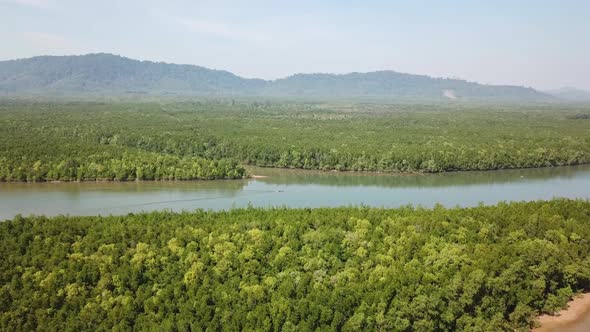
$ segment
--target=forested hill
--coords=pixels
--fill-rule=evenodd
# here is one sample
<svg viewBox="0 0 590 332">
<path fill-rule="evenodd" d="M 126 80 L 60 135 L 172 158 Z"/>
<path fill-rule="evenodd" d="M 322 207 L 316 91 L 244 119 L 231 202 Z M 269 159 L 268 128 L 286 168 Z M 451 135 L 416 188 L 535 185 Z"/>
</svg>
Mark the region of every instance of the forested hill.
<svg viewBox="0 0 590 332">
<path fill-rule="evenodd" d="M 0 62 L 0 95 L 23 95 L 36 94 L 49 95 L 96 94 L 111 95 L 132 94 L 206 96 L 242 96 L 347 98 L 356 97 L 435 99 L 510 101 L 547 101 L 555 98 L 531 88 L 515 86 L 498 86 L 486 85 L 455 79 L 448 79 L 386 71 L 338 75 L 334 74 L 300 74 L 272 81 L 242 78 L 226 71 L 215 70 L 192 65 L 181 65 L 135 60 L 110 54 L 89 54 L 80 56 L 44 56 Z"/>
<path fill-rule="evenodd" d="M 590 102 L 590 92 L 582 90 L 577 88 L 571 87 L 564 87 L 559 89 L 546 91 L 546 93 L 558 98 L 564 100 L 575 102 Z"/>
<path fill-rule="evenodd" d="M 457 79 L 434 78 L 429 76 L 408 74 L 391 71 L 377 71 L 366 73 L 352 73 L 340 75 L 330 74 L 299 74 L 274 81 L 267 89 L 270 95 L 337 97 L 358 96 L 400 98 L 435 98 L 455 100 L 481 100 L 546 101 L 554 98 L 531 88 L 512 86 L 505 86 L 485 85 Z"/>
<path fill-rule="evenodd" d="M 91 54 L 80 56 L 44 56 L 0 62 L 0 93 L 18 94 L 23 93 L 47 93 L 51 94 L 102 93 L 112 94 L 141 93 L 159 94 L 172 93 L 203 95 L 255 94 L 266 85 L 266 81 L 244 79 L 226 71 L 220 71 L 192 65 L 181 65 L 135 60 L 109 54 Z"/>
</svg>

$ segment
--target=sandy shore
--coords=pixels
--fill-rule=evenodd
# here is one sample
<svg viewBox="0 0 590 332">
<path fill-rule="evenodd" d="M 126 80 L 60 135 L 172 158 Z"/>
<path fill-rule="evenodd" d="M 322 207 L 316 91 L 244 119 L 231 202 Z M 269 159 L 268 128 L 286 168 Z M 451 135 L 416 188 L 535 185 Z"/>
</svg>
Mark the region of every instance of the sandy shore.
<svg viewBox="0 0 590 332">
<path fill-rule="evenodd" d="M 578 296 L 568 303 L 568 308 L 561 311 L 554 315 L 541 315 L 538 320 L 541 326 L 532 330 L 534 332 L 547 332 L 552 331 L 560 326 L 569 325 L 580 319 L 590 312 L 590 293 L 586 293 Z"/>
</svg>

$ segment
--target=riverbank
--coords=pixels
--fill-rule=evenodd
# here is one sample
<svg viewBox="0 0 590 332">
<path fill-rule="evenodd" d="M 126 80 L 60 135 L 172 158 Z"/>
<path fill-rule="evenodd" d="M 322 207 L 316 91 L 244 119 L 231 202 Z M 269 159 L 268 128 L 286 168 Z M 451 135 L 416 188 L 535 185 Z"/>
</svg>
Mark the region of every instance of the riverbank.
<svg viewBox="0 0 590 332">
<path fill-rule="evenodd" d="M 473 172 L 438 174 L 427 174 L 419 176 L 378 176 L 274 170 L 270 172 L 250 172 L 249 174 L 269 177 L 262 178 L 235 180 L 188 181 L 81 182 L 67 183 L 0 183 L 0 220 L 12 218 L 16 215 L 42 214 L 55 216 L 60 214 L 81 215 L 113 214 L 117 215 L 167 209 L 175 211 L 202 209 L 227 210 L 239 207 L 255 206 L 259 207 L 280 206 L 300 208 L 354 206 L 362 205 L 393 208 L 408 205 L 431 207 L 438 203 L 447 206 L 477 206 L 481 203 L 494 204 L 503 201 L 521 201 L 546 200 L 556 197 L 565 197 L 575 199 L 590 199 L 590 165 L 547 169 L 527 170 L 510 170 L 490 172 Z"/>
<path fill-rule="evenodd" d="M 247 175 L 240 177 L 207 178 L 170 179 L 163 178 L 159 179 L 110 179 L 106 178 L 96 179 L 85 179 L 63 180 L 12 180 L 0 181 L 0 183 L 22 183 L 39 184 L 46 183 L 50 184 L 73 183 L 138 183 L 161 182 L 167 182 L 171 183 L 178 182 L 196 182 L 194 181 L 203 182 L 213 181 L 236 180 L 242 180 L 252 178 L 263 178 L 268 176 L 249 176 Z"/>
<path fill-rule="evenodd" d="M 474 169 L 458 169 L 434 172 L 416 171 L 365 171 L 347 170 L 325 169 L 313 169 L 286 167 L 260 166 L 245 164 L 243 166 L 249 174 L 258 174 L 245 177 L 249 178 L 256 178 L 271 177 L 276 172 L 287 172 L 305 174 L 336 175 L 381 176 L 413 176 L 436 175 L 443 175 L 467 173 L 490 173 L 512 171 L 533 171 L 537 170 L 541 171 L 545 170 L 576 167 L 581 166 L 590 166 L 590 163 L 575 163 L 576 164 L 542 166 L 540 167 L 520 167 L 502 168 L 484 169 L 480 170 Z"/>
<path fill-rule="evenodd" d="M 590 315 L 590 293 L 586 293 L 578 296 L 571 300 L 568 304 L 567 309 L 562 310 L 555 315 L 547 315 L 547 314 L 540 316 L 538 320 L 540 324 L 540 327 L 533 329 L 532 332 L 546 332 L 561 331 L 566 328 L 572 328 L 572 331 L 576 331 L 576 325 L 584 321 L 586 317 Z"/>
<path fill-rule="evenodd" d="M 281 167 L 269 167 L 249 165 L 242 165 L 247 173 L 241 177 L 199 178 L 177 178 L 141 179 L 134 178 L 124 179 L 107 178 L 85 179 L 57 180 L 0 180 L 0 183 L 122 183 L 145 182 L 182 182 L 203 181 L 226 180 L 262 179 L 283 176 L 288 173 L 296 175 L 325 175 L 330 176 L 334 175 L 367 176 L 398 177 L 418 177 L 432 175 L 450 175 L 473 174 L 496 174 L 500 172 L 516 172 L 523 171 L 532 173 L 536 171 L 556 170 L 577 167 L 590 166 L 588 163 L 580 163 L 580 164 L 533 167 L 506 168 L 482 170 L 456 170 L 436 172 L 425 172 L 415 171 L 411 172 L 391 171 L 359 171 L 326 169 L 328 170 Z"/>
<path fill-rule="evenodd" d="M 259 179 L 264 178 L 268 178 L 268 176 L 262 175 L 251 175 L 246 178 Z"/>
</svg>

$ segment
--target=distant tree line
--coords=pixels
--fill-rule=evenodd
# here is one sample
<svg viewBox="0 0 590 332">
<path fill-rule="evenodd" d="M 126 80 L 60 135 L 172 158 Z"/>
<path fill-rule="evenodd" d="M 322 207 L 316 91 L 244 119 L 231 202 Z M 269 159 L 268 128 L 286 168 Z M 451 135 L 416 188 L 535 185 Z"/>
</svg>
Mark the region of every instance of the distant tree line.
<svg viewBox="0 0 590 332">
<path fill-rule="evenodd" d="M 487 109 L 492 106 L 445 106 L 357 104 L 332 105 L 300 103 L 233 103 L 209 102 L 157 103 L 153 102 L 59 103 L 0 103 L 0 181 L 87 180 L 103 179 L 122 180 L 236 178 L 244 175 L 241 164 L 271 167 L 350 171 L 412 172 L 439 172 L 465 170 L 485 170 L 572 165 L 590 163 L 590 136 L 584 119 L 575 118 L 581 110 L 541 109 L 512 106 L 507 110 Z"/>
</svg>

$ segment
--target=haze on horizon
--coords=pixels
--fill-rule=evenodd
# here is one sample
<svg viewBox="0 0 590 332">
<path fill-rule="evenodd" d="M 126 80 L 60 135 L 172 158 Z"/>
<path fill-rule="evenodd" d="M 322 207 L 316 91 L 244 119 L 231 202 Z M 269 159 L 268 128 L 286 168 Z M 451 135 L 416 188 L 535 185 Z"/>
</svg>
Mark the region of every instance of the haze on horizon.
<svg viewBox="0 0 590 332">
<path fill-rule="evenodd" d="M 227 70 L 242 76 L 269 79 L 284 77 L 296 73 L 324 72 L 339 73 L 388 70 L 441 77 L 454 77 L 490 84 L 505 84 L 529 86 L 543 90 L 569 86 L 590 90 L 590 43 L 585 41 L 590 32 L 590 2 L 581 0 L 547 1 L 524 0 L 517 2 L 503 0 L 485 3 L 464 0 L 448 1 L 324 1 L 320 3 L 308 0 L 289 3 L 263 0 L 243 1 L 104 1 L 84 2 L 69 0 L 0 0 L 0 34 L 4 47 L 0 49 L 0 61 L 42 55 L 64 55 L 106 52 L 137 59 L 199 65 L 211 68 Z"/>
</svg>

